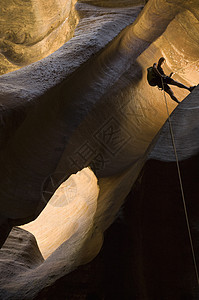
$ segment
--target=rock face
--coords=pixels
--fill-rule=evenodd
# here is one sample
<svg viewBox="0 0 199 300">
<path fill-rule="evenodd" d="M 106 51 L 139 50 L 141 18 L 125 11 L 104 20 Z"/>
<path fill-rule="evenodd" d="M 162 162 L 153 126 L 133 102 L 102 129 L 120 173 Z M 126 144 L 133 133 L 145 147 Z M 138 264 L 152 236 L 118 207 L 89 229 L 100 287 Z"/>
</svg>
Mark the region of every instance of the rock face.
<svg viewBox="0 0 199 300">
<path fill-rule="evenodd" d="M 175 158 L 172 153 L 168 127 L 166 123 L 162 130 L 158 133 L 168 117 L 162 92 L 146 84 L 146 69 L 162 55 L 166 57 L 166 72 L 176 71 L 176 79 L 188 85 L 197 84 L 199 78 L 198 71 L 198 53 L 199 33 L 197 29 L 199 14 L 198 1 L 182 1 L 150 0 L 143 8 L 143 1 L 78 1 L 75 6 L 75 1 L 50 1 L 47 10 L 44 2 L 26 1 L 24 12 L 20 10 L 20 1 L 5 1 L 1 19 L 3 28 L 1 42 L 2 73 L 26 66 L 0 77 L 1 140 L 0 159 L 0 222 L 1 244 L 3 244 L 12 227 L 31 222 L 20 229 L 12 230 L 0 253 L 2 269 L 7 279 L 0 281 L 2 299 L 33 299 L 45 289 L 80 265 L 90 261 L 98 254 L 103 242 L 103 233 L 112 223 L 144 166 L 146 170 L 146 183 L 143 198 L 151 201 L 151 216 L 155 215 L 152 198 L 160 198 L 153 190 L 147 187 L 147 182 L 152 182 L 155 161 L 166 161 L 158 164 L 160 175 L 167 164 L 174 164 Z M 146 236 L 143 244 L 148 250 L 138 249 L 138 260 L 142 265 L 136 269 L 138 281 L 138 299 L 177 299 L 183 295 L 176 292 L 179 288 L 194 299 L 195 280 L 189 259 L 183 268 L 179 267 L 176 272 L 176 277 L 183 276 L 182 281 L 172 281 L 160 276 L 158 270 L 153 278 L 152 271 L 159 253 L 157 248 L 152 262 L 148 263 L 153 251 L 152 242 L 147 240 L 147 234 L 152 235 L 156 226 L 150 217 L 141 228 L 141 235 Z M 172 113 L 179 160 L 188 164 L 197 161 L 198 149 L 198 133 L 197 110 L 198 88 Z M 25 260 L 20 269 L 16 266 L 16 272 L 12 271 L 14 264 L 19 265 L 27 250 L 23 241 L 19 254 L 10 266 L 10 273 L 6 271 L 6 263 L 10 260 L 9 247 L 16 243 L 16 254 L 18 248 L 20 235 L 29 242 L 34 261 L 29 263 Z M 24 16 L 20 20 L 14 19 L 8 27 L 7 20 L 13 13 L 13 6 Z M 181 100 L 188 95 L 187 91 L 173 88 L 176 96 Z M 167 97 L 169 113 L 177 106 Z M 36 245 L 31 233 L 26 233 L 25 228 L 34 234 L 40 249 Z M 184 259 L 189 250 L 185 247 L 180 258 Z M 144 207 L 139 212 L 146 216 L 148 210 Z M 74 216 L 70 222 L 67 216 L 68 211 Z M 171 253 L 177 253 L 177 246 L 173 245 Z M 173 260 L 175 255 L 171 254 L 167 260 Z M 157 289 L 156 284 L 158 279 L 162 282 Z M 62 227 L 66 218 L 68 226 Z M 175 274 L 167 270 L 165 274 Z M 163 215 L 158 214 L 159 222 Z M 174 294 L 166 293 L 172 289 Z M 158 177 L 154 177 L 154 186 Z M 198 219 L 193 213 L 193 220 Z M 182 246 L 184 234 L 180 241 Z M 189 169 L 186 164 L 184 170 Z M 167 201 L 166 195 L 163 202 Z"/>
<path fill-rule="evenodd" d="M 130 225 L 133 241 L 134 274 L 136 277 L 138 289 L 137 290 L 138 299 L 198 299 L 199 293 L 197 278 L 195 270 L 185 213 L 174 151 L 171 138 L 169 126 L 169 122 L 167 121 L 158 135 L 153 149 L 149 155 L 140 177 L 130 196 L 131 204 L 131 213 L 127 213 L 135 220 L 130 221 Z M 197 143 L 199 131 L 194 123 L 197 118 L 199 90 L 198 87 L 194 93 L 187 97 L 171 116 L 171 121 L 178 158 L 187 213 L 197 265 L 198 265 L 198 253 L 199 248 L 198 239 L 198 232 L 199 228 L 198 223 L 198 198 L 199 190 L 197 177 L 199 164 L 199 151 Z"/>
<path fill-rule="evenodd" d="M 0 58 L 0 75 L 20 68 L 43 58 L 52 53 L 62 46 L 65 42 L 71 38 L 78 21 L 78 17 L 74 9 L 74 5 L 76 1 L 72 0 L 68 1 L 63 0 L 59 1 L 41 1 L 27 0 L 29 1 L 13 0 L 7 1 L 5 0 L 1 0 L 0 23 L 1 30 L 0 37 L 0 47 L 1 51 Z"/>
<path fill-rule="evenodd" d="M 0 262 L 2 274 L 4 275 L 1 279 L 1 284 L 5 285 L 8 284 L 11 275 L 16 278 L 20 278 L 20 276 L 23 272 L 37 267 L 42 264 L 44 260 L 38 248 L 37 243 L 34 236 L 29 232 L 19 228 L 14 227 L 11 232 L 1 251 L 1 258 Z M 1 292 L 1 298 L 3 298 L 3 294 Z"/>
</svg>

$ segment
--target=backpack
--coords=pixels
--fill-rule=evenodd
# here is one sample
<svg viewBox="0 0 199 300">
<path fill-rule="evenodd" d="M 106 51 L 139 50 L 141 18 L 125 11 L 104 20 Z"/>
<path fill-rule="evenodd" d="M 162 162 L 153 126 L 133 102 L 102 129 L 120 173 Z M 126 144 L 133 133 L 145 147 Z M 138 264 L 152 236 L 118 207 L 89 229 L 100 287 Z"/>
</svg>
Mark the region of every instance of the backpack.
<svg viewBox="0 0 199 300">
<path fill-rule="evenodd" d="M 147 67 L 147 80 L 149 83 L 155 79 L 157 79 L 157 76 L 153 69 L 153 67 L 149 67 L 148 69 Z"/>
</svg>

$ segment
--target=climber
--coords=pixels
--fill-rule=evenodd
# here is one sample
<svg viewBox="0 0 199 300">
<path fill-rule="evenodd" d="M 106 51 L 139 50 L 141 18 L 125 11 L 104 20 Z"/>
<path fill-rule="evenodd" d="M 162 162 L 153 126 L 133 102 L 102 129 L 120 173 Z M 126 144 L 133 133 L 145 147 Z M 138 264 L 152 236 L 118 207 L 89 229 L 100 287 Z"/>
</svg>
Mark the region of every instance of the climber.
<svg viewBox="0 0 199 300">
<path fill-rule="evenodd" d="M 167 77 L 162 68 L 162 66 L 166 61 L 164 57 L 161 57 L 158 62 L 158 64 L 156 63 L 153 64 L 153 67 L 149 67 L 147 70 L 147 78 L 149 85 L 153 86 L 157 86 L 162 89 L 164 89 L 164 91 L 170 95 L 171 99 L 178 103 L 180 103 L 180 101 L 175 97 L 173 92 L 169 86 L 170 85 L 172 85 L 189 90 L 191 93 L 195 86 L 189 87 L 188 87 L 181 83 L 172 79 L 171 77 L 173 74 L 173 72 L 168 76 Z"/>
</svg>

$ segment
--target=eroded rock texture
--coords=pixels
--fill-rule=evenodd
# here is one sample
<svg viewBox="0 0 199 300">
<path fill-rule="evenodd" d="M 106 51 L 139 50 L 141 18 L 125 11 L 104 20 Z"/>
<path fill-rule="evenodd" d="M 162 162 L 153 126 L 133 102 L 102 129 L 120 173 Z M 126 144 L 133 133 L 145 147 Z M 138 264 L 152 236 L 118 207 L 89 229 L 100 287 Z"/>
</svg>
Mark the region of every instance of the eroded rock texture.
<svg viewBox="0 0 199 300">
<path fill-rule="evenodd" d="M 79 266 L 92 260 L 100 250 L 103 243 L 103 233 L 114 221 L 120 208 L 144 166 L 151 165 L 145 182 L 153 180 L 153 166 L 148 163 L 152 160 L 165 161 L 176 161 L 171 152 L 169 131 L 166 124 L 158 136 L 156 136 L 168 117 L 163 94 L 159 89 L 148 86 L 146 80 L 146 68 L 163 55 L 167 59 L 166 73 L 175 72 L 174 78 L 188 85 L 198 84 L 198 44 L 199 40 L 198 21 L 199 8 L 198 1 L 182 1 L 150 0 L 145 5 L 145 1 L 76 1 L 50 1 L 48 5 L 41 1 L 26 1 L 22 9 L 22 1 L 3 1 L 1 13 L 2 30 L 0 43 L 2 73 L 7 73 L 0 77 L 1 124 L 0 177 L 0 186 L 1 244 L 5 243 L 6 238 L 13 226 L 25 224 L 22 229 L 13 229 L 0 252 L 2 271 L 5 277 L 0 283 L 2 299 L 34 299 L 61 277 L 69 273 Z M 135 233 L 135 252 L 142 266 L 133 264 L 135 271 L 135 292 L 137 299 L 182 299 L 179 297 L 196 297 L 194 270 L 187 261 L 185 267 L 175 269 L 177 281 L 175 285 L 165 275 L 171 276 L 169 272 L 157 272 L 154 276 L 152 270 L 157 267 L 156 254 L 149 265 L 153 242 L 145 240 L 143 244 L 148 250 L 139 249 L 140 241 Z M 187 161 L 198 155 L 198 103 L 198 88 L 175 109 L 176 103 L 167 98 L 169 111 L 172 115 L 175 131 L 176 143 L 180 161 Z M 20 255 L 10 264 L 10 272 L 6 273 L 7 261 L 13 260 L 8 248 L 15 243 L 18 250 L 19 243 L 17 237 L 21 235 L 29 242 L 35 260 L 20 262 L 27 250 L 24 242 L 21 243 Z M 159 197 L 145 183 L 143 190 L 144 194 L 140 205 L 150 197 L 152 216 L 156 211 L 153 207 L 153 197 Z M 152 229 L 157 227 L 150 218 L 141 228 L 137 224 L 142 236 L 155 233 Z M 181 101 L 188 95 L 187 91 L 176 88 L 172 89 Z M 14 8 L 21 16 L 20 20 L 12 17 Z M 25 230 L 33 232 L 40 249 L 39 251 L 31 234 Z M 146 215 L 145 206 L 139 212 Z M 158 163 L 158 167 L 163 171 L 162 163 Z M 176 253 L 177 246 L 170 249 Z M 193 220 L 198 218 L 191 213 Z M 173 261 L 173 253 L 169 259 Z M 155 144 L 154 150 L 149 154 Z"/>
<path fill-rule="evenodd" d="M 0 75 L 20 68 L 31 63 L 39 60 L 54 52 L 63 45 L 66 41 L 72 37 L 79 18 L 74 9 L 74 5 L 76 1 L 72 0 L 68 1 L 63 0 L 59 1 L 39 1 L 31 0 L 25 1 L 17 0 L 9 0 L 11 1 L 1 0 L 0 23 L 1 30 L 0 35 Z"/>
</svg>

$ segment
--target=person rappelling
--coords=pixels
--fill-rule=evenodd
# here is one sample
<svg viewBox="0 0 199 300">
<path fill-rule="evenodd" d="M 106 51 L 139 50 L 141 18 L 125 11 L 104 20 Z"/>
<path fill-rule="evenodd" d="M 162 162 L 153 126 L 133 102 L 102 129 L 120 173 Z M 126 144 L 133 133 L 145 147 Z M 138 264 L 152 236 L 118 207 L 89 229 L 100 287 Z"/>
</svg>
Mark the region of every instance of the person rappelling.
<svg viewBox="0 0 199 300">
<path fill-rule="evenodd" d="M 187 89 L 190 93 L 196 87 L 194 86 L 188 87 L 185 85 L 179 82 L 172 79 L 171 77 L 173 74 L 173 72 L 168 76 L 165 74 L 162 68 L 162 66 L 166 61 L 167 60 L 163 57 L 161 57 L 158 62 L 158 64 L 156 63 L 154 63 L 152 67 L 147 68 L 147 80 L 150 86 L 157 86 L 162 89 L 167 93 L 168 93 L 172 100 L 176 101 L 174 102 L 180 103 L 180 102 L 175 96 L 172 90 L 169 86 L 169 85 L 173 85 L 178 87 L 180 88 Z"/>
</svg>

